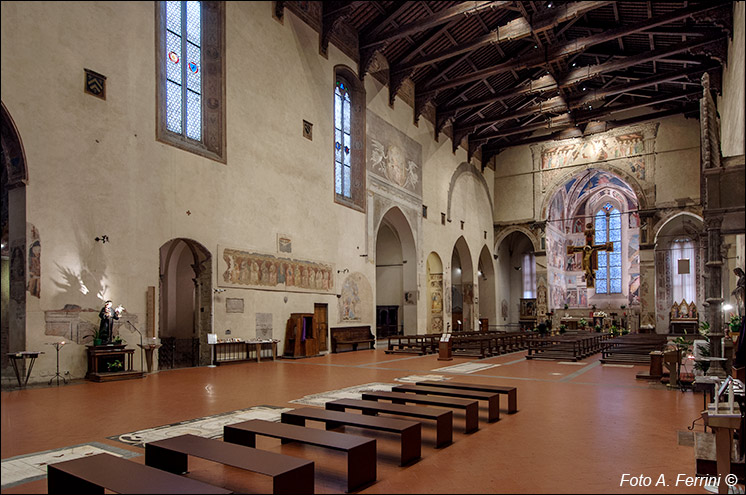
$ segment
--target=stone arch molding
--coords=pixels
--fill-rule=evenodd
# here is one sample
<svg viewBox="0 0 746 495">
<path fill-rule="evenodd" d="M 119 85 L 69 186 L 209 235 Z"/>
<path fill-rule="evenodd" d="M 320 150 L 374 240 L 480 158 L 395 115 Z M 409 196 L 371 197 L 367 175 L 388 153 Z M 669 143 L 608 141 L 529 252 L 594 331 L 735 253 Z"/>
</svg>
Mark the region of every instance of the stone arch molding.
<svg viewBox="0 0 746 495">
<path fill-rule="evenodd" d="M 590 169 L 597 169 L 612 173 L 627 183 L 636 195 L 638 203 L 638 209 L 642 210 L 647 209 L 650 202 L 649 196 L 642 187 L 637 179 L 621 168 L 605 163 L 592 163 L 579 170 L 574 168 L 561 175 L 557 176 L 553 182 L 546 187 L 548 194 L 543 194 L 542 204 L 540 210 L 540 220 L 547 220 L 548 212 L 555 195 L 556 191 L 574 177 L 579 176 Z"/>
<path fill-rule="evenodd" d="M 475 166 L 468 162 L 462 162 L 453 173 L 449 186 L 448 194 L 447 215 L 448 221 L 451 221 L 451 208 L 453 191 L 454 191 L 456 183 L 461 176 L 465 174 L 470 174 L 474 175 L 483 187 L 487 196 L 489 203 L 489 208 L 492 213 L 493 209 L 493 203 L 490 191 L 487 183 L 483 175 Z"/>
<path fill-rule="evenodd" d="M 521 232 L 529 239 L 532 244 L 534 252 L 544 251 L 540 247 L 540 242 L 536 234 L 526 227 L 522 226 L 509 226 L 500 231 L 496 236 L 493 250 L 493 254 L 495 253 L 503 241 L 511 234 L 515 232 Z"/>
</svg>

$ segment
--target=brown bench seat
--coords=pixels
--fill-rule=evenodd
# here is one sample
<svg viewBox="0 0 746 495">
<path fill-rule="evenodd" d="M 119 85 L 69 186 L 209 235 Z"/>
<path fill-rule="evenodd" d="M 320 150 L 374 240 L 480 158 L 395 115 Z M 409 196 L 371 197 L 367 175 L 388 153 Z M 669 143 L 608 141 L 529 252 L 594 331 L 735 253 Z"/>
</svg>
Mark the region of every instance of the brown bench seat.
<svg viewBox="0 0 746 495">
<path fill-rule="evenodd" d="M 369 348 L 373 349 L 375 345 L 375 338 L 372 334 L 369 326 L 361 326 L 357 327 L 342 327 L 330 328 L 331 349 L 333 353 L 338 353 L 338 345 L 351 345 L 353 351 L 358 350 L 358 344 L 369 344 Z"/>
<path fill-rule="evenodd" d="M 494 422 L 499 420 L 499 394 L 495 392 L 489 392 L 470 390 L 423 386 L 421 385 L 406 384 L 392 387 L 392 392 L 409 392 L 418 394 L 442 396 L 481 400 L 487 401 L 488 407 L 488 422 Z"/>
<path fill-rule="evenodd" d="M 449 408 L 459 408 L 465 410 L 465 432 L 470 433 L 478 430 L 478 402 L 474 400 L 441 397 L 437 397 L 399 392 L 387 392 L 366 392 L 362 393 L 362 399 L 375 401 L 380 400 L 389 400 L 396 404 L 404 404 L 409 403 L 431 405 Z"/>
<path fill-rule="evenodd" d="M 188 456 L 193 456 L 273 477 L 273 494 L 314 493 L 314 462 L 277 453 L 260 450 L 218 440 L 205 438 L 189 434 L 151 442 L 145 444 L 145 464 L 173 473 L 183 473 L 188 471 Z"/>
<path fill-rule="evenodd" d="M 452 388 L 477 391 L 492 392 L 503 394 L 508 396 L 508 411 L 510 414 L 517 412 L 517 387 L 483 384 L 478 384 L 459 382 L 453 382 L 449 380 L 445 380 L 443 381 L 420 381 L 415 384 L 419 385 L 434 387 Z"/>
<path fill-rule="evenodd" d="M 157 469 L 106 453 L 93 455 L 47 465 L 47 478 L 48 494 L 87 493 L 104 493 L 104 489 L 119 493 L 166 494 L 229 494 L 234 492 L 205 483 Z"/>
<path fill-rule="evenodd" d="M 361 410 L 364 415 L 368 415 L 375 416 L 378 412 L 422 419 L 436 420 L 436 448 L 442 447 L 452 443 L 453 433 L 453 411 L 419 406 L 412 406 L 367 400 L 353 399 L 339 399 L 331 401 L 325 403 L 326 410 L 339 411 L 343 412 L 347 409 L 352 409 Z"/>
<path fill-rule="evenodd" d="M 285 412 L 281 414 L 281 422 L 305 427 L 306 420 L 311 420 L 325 422 L 327 430 L 336 428 L 345 425 L 369 429 L 396 433 L 401 436 L 401 457 L 400 464 L 403 466 L 421 458 L 421 423 L 414 421 L 366 415 L 307 407 Z"/>
<path fill-rule="evenodd" d="M 282 443 L 294 441 L 346 452 L 348 460 L 348 492 L 356 490 L 375 482 L 377 473 L 376 456 L 376 440 L 364 437 L 283 423 L 256 419 L 224 426 L 224 441 L 252 447 L 256 446 L 256 435 L 262 435 L 281 439 Z"/>
</svg>

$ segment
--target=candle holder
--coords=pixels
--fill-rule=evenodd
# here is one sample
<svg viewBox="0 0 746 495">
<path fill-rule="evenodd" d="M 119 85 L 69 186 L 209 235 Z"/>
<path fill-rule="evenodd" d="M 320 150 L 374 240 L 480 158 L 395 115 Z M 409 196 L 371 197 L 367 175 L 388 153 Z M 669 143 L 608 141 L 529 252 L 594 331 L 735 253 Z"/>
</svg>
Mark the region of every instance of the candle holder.
<svg viewBox="0 0 746 495">
<path fill-rule="evenodd" d="M 62 379 L 63 383 L 67 385 L 67 380 L 64 376 L 60 374 L 59 361 L 59 351 L 66 343 L 65 341 L 56 342 L 51 344 L 55 347 L 56 353 L 56 372 L 54 376 L 49 380 L 48 385 L 51 385 L 52 381 L 57 380 L 57 386 L 59 386 L 60 379 Z"/>
</svg>

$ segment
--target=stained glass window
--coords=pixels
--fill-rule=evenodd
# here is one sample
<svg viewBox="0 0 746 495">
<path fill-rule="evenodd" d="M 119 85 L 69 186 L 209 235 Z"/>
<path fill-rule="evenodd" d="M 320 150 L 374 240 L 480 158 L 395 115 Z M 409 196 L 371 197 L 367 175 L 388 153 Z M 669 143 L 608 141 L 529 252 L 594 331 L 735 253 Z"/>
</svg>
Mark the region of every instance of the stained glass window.
<svg viewBox="0 0 746 495">
<path fill-rule="evenodd" d="M 179 134 L 196 141 L 202 141 L 202 69 L 201 46 L 201 6 L 199 1 L 166 1 L 166 56 L 164 62 L 166 66 L 166 90 L 167 130 Z"/>
<path fill-rule="evenodd" d="M 596 273 L 596 283 L 595 292 L 599 294 L 605 294 L 622 293 L 622 258 L 621 213 L 610 203 L 606 203 L 594 216 L 595 235 L 594 240 L 595 244 L 613 243 L 613 252 L 598 251 L 598 269 Z"/>
<path fill-rule="evenodd" d="M 335 132 L 335 193 L 346 198 L 352 198 L 351 187 L 351 158 L 350 153 L 351 145 L 351 133 L 350 129 L 351 117 L 351 100 L 348 85 L 344 79 L 338 78 L 335 85 L 334 110 Z"/>
</svg>

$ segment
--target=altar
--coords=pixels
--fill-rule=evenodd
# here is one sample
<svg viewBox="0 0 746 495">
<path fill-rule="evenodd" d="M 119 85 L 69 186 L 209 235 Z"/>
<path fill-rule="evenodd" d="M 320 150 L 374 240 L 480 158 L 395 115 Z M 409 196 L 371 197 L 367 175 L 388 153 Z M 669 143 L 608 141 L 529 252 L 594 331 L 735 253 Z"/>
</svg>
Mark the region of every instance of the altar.
<svg viewBox="0 0 746 495">
<path fill-rule="evenodd" d="M 98 382 L 140 378 L 144 378 L 144 372 L 133 370 L 133 361 L 134 349 L 129 349 L 125 348 L 125 344 L 107 344 L 98 346 L 90 345 L 87 346 L 88 370 L 85 378 L 94 381 Z"/>
</svg>

